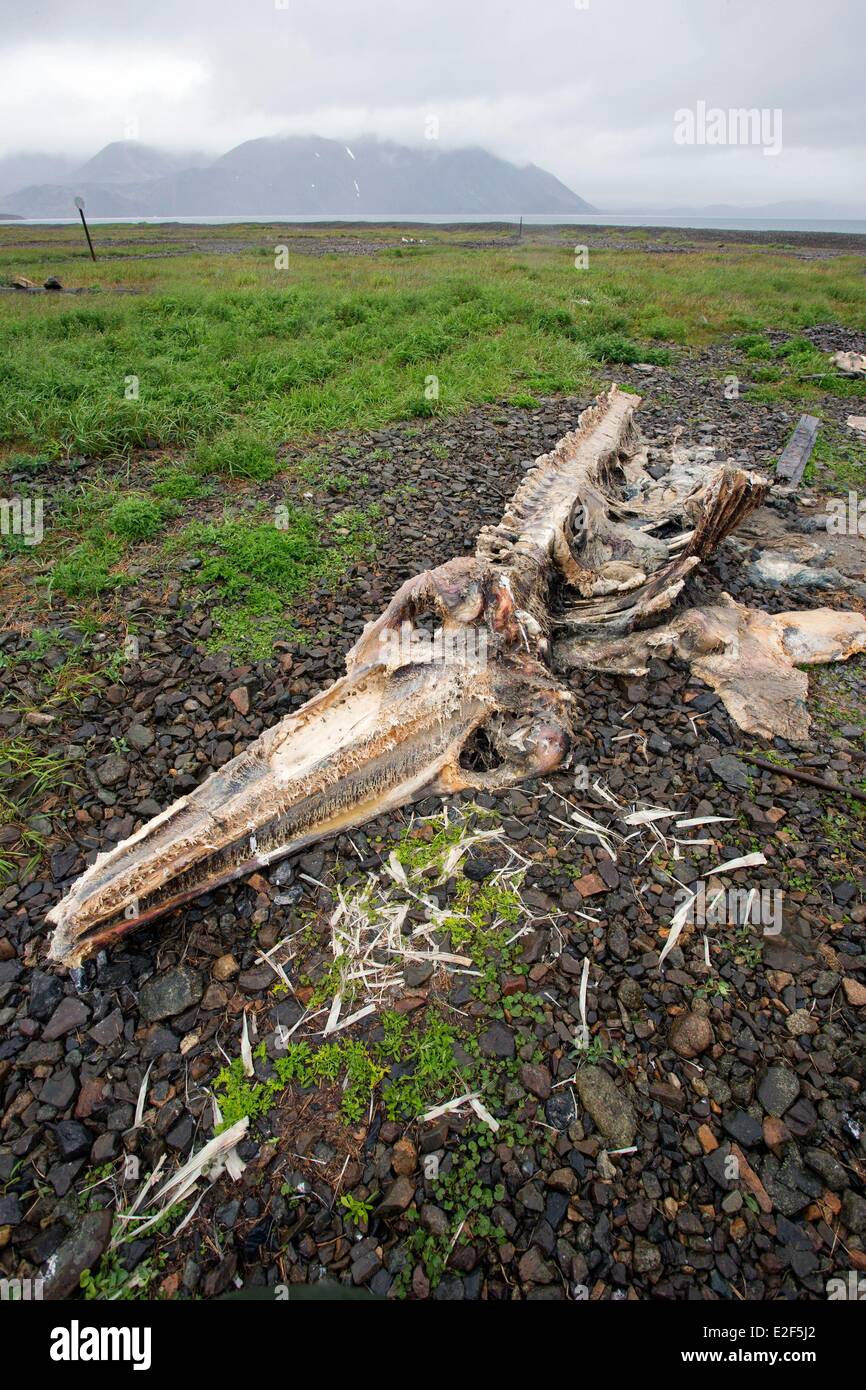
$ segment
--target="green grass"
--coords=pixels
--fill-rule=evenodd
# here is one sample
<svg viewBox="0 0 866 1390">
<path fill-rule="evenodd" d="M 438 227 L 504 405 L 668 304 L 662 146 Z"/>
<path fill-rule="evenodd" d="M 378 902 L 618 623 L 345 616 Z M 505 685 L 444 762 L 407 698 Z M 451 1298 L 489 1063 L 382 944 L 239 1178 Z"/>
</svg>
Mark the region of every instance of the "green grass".
<svg viewBox="0 0 866 1390">
<path fill-rule="evenodd" d="M 83 600 L 95 598 L 119 587 L 126 583 L 126 577 L 113 572 L 112 568 L 119 558 L 119 550 L 108 545 L 99 546 L 88 542 L 74 548 L 66 559 L 59 559 L 50 573 L 50 584 L 54 592 L 73 600 Z"/>
<path fill-rule="evenodd" d="M 866 485 L 866 442 L 849 430 L 840 430 L 834 423 L 824 420 L 821 425 L 814 448 L 805 472 L 806 485 L 820 485 L 826 480 L 828 471 L 835 490 L 845 491 L 849 488 L 862 493 Z M 825 472 L 819 471 L 818 465 L 823 465 Z"/>
<path fill-rule="evenodd" d="M 157 476 L 152 486 L 152 494 L 159 499 L 180 502 L 207 497 L 212 493 L 213 489 L 190 470 L 182 467 L 172 466 L 161 471 Z"/>
<path fill-rule="evenodd" d="M 18 839 L 0 847 L 0 888 L 4 887 L 24 865 L 27 875 L 35 873 L 44 851 L 46 833 L 50 823 L 42 824 L 43 818 L 35 814 L 39 804 L 48 794 L 59 792 L 68 785 L 65 759 L 61 753 L 42 753 L 26 737 L 0 740 L 0 826 L 16 826 Z"/>
<path fill-rule="evenodd" d="M 113 505 L 108 517 L 108 529 L 121 540 L 132 542 L 151 540 L 160 532 L 167 516 L 171 514 L 170 504 L 156 502 L 149 497 L 137 494 L 129 494 Z"/>
<path fill-rule="evenodd" d="M 171 296 L 124 300 L 97 310 L 89 307 L 2 325 L 9 346 L 7 390 L 0 408 L 0 441 L 44 449 L 50 454 L 122 455 L 149 440 L 193 448 L 196 466 L 206 471 L 262 480 L 275 472 L 275 447 L 287 439 L 341 427 L 378 424 L 493 399 L 524 384 L 534 391 L 569 390 L 586 377 L 591 354 L 585 344 L 607 320 L 594 318 L 585 336 L 567 310 L 551 316 L 537 306 L 537 297 L 509 283 L 476 284 L 451 275 L 434 284 L 400 287 L 395 276 L 369 271 L 370 287 L 349 297 L 340 292 L 340 277 L 314 284 L 209 292 L 190 284 Z M 123 399 L 123 377 L 135 366 L 142 385 L 139 401 Z M 439 377 L 440 401 L 429 401 L 423 392 L 427 375 Z"/>
<path fill-rule="evenodd" d="M 23 737 L 0 742 L 0 814 L 10 813 L 15 810 L 18 803 L 13 794 L 15 787 L 24 788 L 24 795 L 28 801 L 39 797 L 59 783 L 65 764 L 62 754 L 42 754 L 37 752 L 33 744 Z"/>
<path fill-rule="evenodd" d="M 749 375 L 754 383 L 748 395 L 751 401 L 798 403 L 818 407 L 827 394 L 856 399 L 866 398 L 866 389 L 863 382 L 842 377 L 832 364 L 829 356 L 804 337 L 795 335 L 780 343 L 773 344 L 762 334 L 747 334 L 734 340 L 733 346 L 743 352 L 749 366 Z"/>
<path fill-rule="evenodd" d="M 503 400 L 530 409 L 551 393 L 589 393 L 633 361 L 668 363 L 683 349 L 734 338 L 753 383 L 751 401 L 801 401 L 820 416 L 829 394 L 863 400 L 866 386 L 838 378 L 801 330 L 819 321 L 866 327 L 866 279 L 856 254 L 807 262 L 774 250 L 709 246 L 687 256 L 643 251 L 644 234 L 623 235 L 633 251 L 593 250 L 589 272 L 575 272 L 569 234 L 512 241 L 510 231 L 491 229 L 492 246 L 469 250 L 454 246 L 452 234 L 430 228 L 425 247 L 393 249 L 394 229 L 366 228 L 363 236 L 384 249 L 368 256 L 338 254 L 358 229 L 292 232 L 318 248 L 326 236 L 329 254 L 291 257 L 288 271 L 275 271 L 273 251 L 286 229 L 263 227 L 210 228 L 207 239 L 249 243 L 219 256 L 201 254 L 187 228 L 99 228 L 98 263 L 90 263 L 76 229 L 0 227 L 5 267 L 36 279 L 56 272 L 66 284 L 101 291 L 75 298 L 0 295 L 0 470 L 30 475 L 23 491 L 45 492 L 45 540 L 29 550 L 15 537 L 4 538 L 1 556 L 28 585 L 26 607 L 42 622 L 42 608 L 66 608 L 104 624 L 121 620 L 123 594 L 131 584 L 161 586 L 177 560 L 186 597 L 207 599 L 215 622 L 211 643 L 246 659 L 268 657 L 275 639 L 299 634 L 292 612 L 317 583 L 337 582 L 353 558 L 372 553 L 376 517 L 354 510 L 328 524 L 298 497 L 305 487 L 334 499 L 375 480 L 378 450 L 361 459 L 348 448 L 335 467 L 323 442 L 336 431 L 368 429 Z M 827 423 L 815 453 L 842 487 L 863 485 L 866 449 Z M 288 473 L 293 505 L 280 514 L 268 485 Z M 779 346 L 767 337 L 770 329 L 788 330 L 791 340 Z M 138 377 L 138 399 L 125 399 L 126 377 Z M 446 446 L 433 442 L 432 455 L 451 467 Z M 45 475 L 61 459 L 63 486 Z M 438 396 L 424 391 L 431 376 L 438 381 Z"/>
<path fill-rule="evenodd" d="M 277 471 L 275 450 L 262 435 L 248 430 L 237 429 L 227 431 L 210 442 L 200 441 L 195 450 L 193 462 L 194 471 L 201 475 L 218 474 L 249 481 L 264 482 L 273 478 Z"/>
<path fill-rule="evenodd" d="M 254 659 L 270 655 L 275 639 L 297 634 L 289 615 L 291 603 L 318 581 L 336 582 L 354 558 L 371 550 L 374 543 L 373 521 L 376 511 L 347 510 L 335 516 L 329 528 L 315 513 L 297 506 L 282 504 L 271 521 L 229 517 L 216 524 L 194 523 L 172 542 L 172 549 L 186 549 L 202 561 L 195 580 L 208 594 L 215 631 L 212 645 Z"/>
<path fill-rule="evenodd" d="M 398 257 L 293 256 L 288 271 L 275 271 L 269 254 L 277 229 L 235 229 L 256 243 L 248 251 L 218 256 L 189 255 L 150 260 L 119 256 L 107 265 L 86 263 L 73 237 L 56 229 L 38 229 L 43 245 L 8 252 L 9 269 L 59 270 L 69 283 L 105 286 L 105 293 L 76 300 L 4 296 L 0 302 L 0 337 L 5 387 L 0 410 L 0 441 L 19 454 L 121 456 L 147 444 L 189 448 L 205 472 L 258 480 L 271 476 L 279 444 L 334 429 L 366 427 L 498 399 L 576 390 L 605 364 L 667 358 L 659 343 L 700 344 L 732 332 L 759 337 L 768 326 L 795 331 L 818 321 L 863 324 L 866 301 L 861 259 L 853 255 L 808 263 L 743 247 L 683 256 L 593 250 L 591 271 L 576 274 L 567 245 L 543 244 L 460 251 L 439 234 L 423 252 Z M 132 373 L 139 378 L 139 399 L 125 400 L 124 379 Z M 430 374 L 439 378 L 439 400 L 426 400 L 423 384 Z M 120 278 L 140 294 L 112 295 L 109 287 Z M 0 243 L 22 240 L 22 230 L 0 229 Z M 387 229 L 370 234 L 387 241 Z"/>
<path fill-rule="evenodd" d="M 273 1066 L 273 1075 L 263 1082 L 244 1075 L 242 1058 L 236 1058 L 215 1077 L 216 1094 L 223 1118 L 220 1128 L 227 1128 L 246 1115 L 251 1118 L 268 1113 L 289 1085 L 304 1087 L 341 1085 L 340 1113 L 347 1124 L 358 1124 L 367 1114 L 372 1096 L 381 1085 L 383 1106 L 389 1119 L 414 1119 L 429 1105 L 448 1096 L 450 1087 L 461 1079 L 462 1072 L 455 1055 L 456 1032 L 439 1016 L 431 1013 L 422 1027 L 411 1026 L 404 1015 L 386 1011 L 382 1017 L 382 1041 L 368 1044 L 354 1038 L 313 1045 L 306 1040 L 288 1044 Z M 386 1080 L 390 1069 L 397 1063 L 408 1069 L 393 1080 Z M 263 1043 L 255 1053 L 261 1063 L 267 1060 Z"/>
</svg>

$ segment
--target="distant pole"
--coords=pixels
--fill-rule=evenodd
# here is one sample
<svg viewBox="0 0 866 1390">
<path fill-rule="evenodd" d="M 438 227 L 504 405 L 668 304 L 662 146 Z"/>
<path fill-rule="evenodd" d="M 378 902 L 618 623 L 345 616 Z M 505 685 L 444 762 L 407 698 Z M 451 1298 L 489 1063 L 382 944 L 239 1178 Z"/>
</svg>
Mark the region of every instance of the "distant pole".
<svg viewBox="0 0 866 1390">
<path fill-rule="evenodd" d="M 85 217 L 84 208 L 84 200 L 79 197 L 75 197 L 75 205 L 78 210 L 85 233 L 91 257 L 95 263 L 96 258 L 91 238 Z"/>
<path fill-rule="evenodd" d="M 522 240 L 522 236 L 523 218 L 521 214 L 519 226 L 518 240 Z"/>
</svg>

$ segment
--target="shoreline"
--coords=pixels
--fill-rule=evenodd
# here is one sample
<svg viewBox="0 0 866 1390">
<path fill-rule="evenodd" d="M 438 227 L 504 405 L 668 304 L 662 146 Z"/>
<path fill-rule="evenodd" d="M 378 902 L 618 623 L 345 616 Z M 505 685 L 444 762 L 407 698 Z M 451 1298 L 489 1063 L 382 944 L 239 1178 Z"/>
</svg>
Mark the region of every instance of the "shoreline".
<svg viewBox="0 0 866 1390">
<path fill-rule="evenodd" d="M 866 250 L 866 232 L 755 227 L 693 226 L 668 223 L 578 222 L 552 221 L 523 223 L 521 235 L 519 219 L 478 220 L 470 218 L 448 221 L 408 220 L 397 214 L 377 220 L 329 218 L 318 219 L 281 217 L 213 220 L 182 217 L 113 219 L 89 218 L 89 225 L 105 228 L 181 228 L 189 232 L 248 227 L 281 227 L 298 231 L 366 231 L 398 228 L 404 232 L 432 232 L 513 233 L 515 240 L 544 239 L 580 230 L 584 234 L 618 234 L 639 233 L 645 238 L 658 240 L 673 234 L 702 242 L 724 241 L 739 244 L 775 245 L 779 244 L 834 249 Z M 15 229 L 61 229 L 78 225 L 78 218 L 37 219 L 11 216 L 0 217 L 0 223 Z"/>
</svg>

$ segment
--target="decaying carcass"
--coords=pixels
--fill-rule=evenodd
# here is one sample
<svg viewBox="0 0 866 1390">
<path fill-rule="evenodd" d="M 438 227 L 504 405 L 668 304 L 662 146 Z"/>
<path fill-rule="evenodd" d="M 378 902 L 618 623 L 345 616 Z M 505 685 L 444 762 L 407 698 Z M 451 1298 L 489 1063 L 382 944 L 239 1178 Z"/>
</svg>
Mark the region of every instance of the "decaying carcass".
<svg viewBox="0 0 866 1390">
<path fill-rule="evenodd" d="M 765 617 L 723 598 L 721 607 L 686 611 L 666 625 L 653 627 L 679 596 L 688 576 L 765 496 L 769 480 L 736 467 L 700 460 L 674 447 L 665 474 L 654 478 L 633 419 L 641 398 L 613 388 L 581 415 L 578 426 L 530 469 L 498 525 L 482 529 L 474 557 L 458 558 L 406 582 L 348 655 L 346 676 L 259 737 L 248 749 L 92 865 L 52 912 L 51 957 L 72 967 L 131 928 L 228 881 L 422 796 L 471 788 L 494 790 L 552 771 L 571 756 L 573 696 L 559 673 L 577 669 L 643 671 L 654 654 L 677 654 L 718 690 L 735 720 L 762 733 L 799 732 L 806 717 L 797 662 L 839 659 L 866 648 L 866 622 L 861 615 L 823 611 Z M 761 696 L 758 724 L 748 722 L 738 643 L 763 653 L 750 677 L 751 709 Z"/>
</svg>

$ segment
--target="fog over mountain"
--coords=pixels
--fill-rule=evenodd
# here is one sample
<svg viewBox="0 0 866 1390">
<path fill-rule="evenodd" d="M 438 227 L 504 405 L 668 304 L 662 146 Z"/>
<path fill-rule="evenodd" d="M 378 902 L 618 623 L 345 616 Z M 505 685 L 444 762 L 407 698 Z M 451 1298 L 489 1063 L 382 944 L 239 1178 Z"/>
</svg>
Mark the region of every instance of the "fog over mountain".
<svg viewBox="0 0 866 1390">
<path fill-rule="evenodd" d="M 532 0 L 440 0 L 433 6 L 407 4 L 405 0 L 182 0 L 39 0 L 38 5 L 5 4 L 0 55 L 0 159 L 35 150 L 79 164 L 103 146 L 130 137 L 160 151 L 204 150 L 211 161 L 263 135 L 322 137 L 353 147 L 362 134 L 421 152 L 482 150 L 521 167 L 533 162 L 598 207 L 660 208 L 816 202 L 828 207 L 860 200 L 866 141 L 866 85 L 862 77 L 866 6 L 842 0 L 654 0 Z M 770 158 L 759 144 L 678 143 L 676 112 L 702 104 L 725 111 L 741 108 L 778 115 L 779 151 Z M 0 178 L 0 197 L 29 185 L 67 184 L 62 168 Z"/>
<path fill-rule="evenodd" d="M 447 150 L 431 147 L 415 149 L 367 138 L 348 144 L 311 136 L 290 136 L 249 140 L 208 162 L 205 156 L 179 156 L 132 141 L 113 142 L 88 161 L 51 182 L 29 183 L 0 199 L 0 212 L 27 217 L 74 216 L 74 196 L 83 196 L 89 214 L 96 217 L 243 215 L 302 215 L 345 216 L 355 214 L 455 214 L 460 216 L 528 213 L 569 214 L 593 211 L 592 207 L 551 174 L 532 164 L 520 167 L 478 148 Z"/>
</svg>

